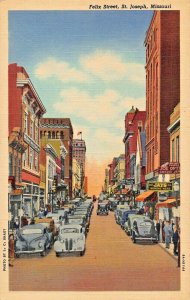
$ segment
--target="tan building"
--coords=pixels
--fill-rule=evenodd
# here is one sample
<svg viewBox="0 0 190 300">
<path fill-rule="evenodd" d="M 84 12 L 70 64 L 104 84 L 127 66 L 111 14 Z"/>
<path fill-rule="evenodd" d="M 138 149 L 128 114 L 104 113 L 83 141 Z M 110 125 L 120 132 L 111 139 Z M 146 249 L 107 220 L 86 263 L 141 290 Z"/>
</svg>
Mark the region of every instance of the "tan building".
<svg viewBox="0 0 190 300">
<path fill-rule="evenodd" d="M 73 165 L 72 174 L 73 172 L 72 182 L 73 186 L 72 187 L 73 197 L 79 196 L 81 189 L 81 167 L 77 160 L 74 157 L 73 160 Z"/>
<path fill-rule="evenodd" d="M 116 187 L 121 184 L 120 183 L 120 182 L 125 179 L 125 154 L 121 154 L 117 159 L 116 166 L 114 170 L 114 174 L 115 182 Z"/>
<path fill-rule="evenodd" d="M 40 136 L 41 140 L 43 136 L 47 136 L 48 140 L 48 144 L 49 143 L 51 139 L 53 141 L 57 140 L 61 140 L 65 149 L 66 149 L 67 153 L 67 154 L 64 161 L 64 179 L 66 184 L 68 184 L 68 188 L 69 196 L 72 197 L 72 152 L 73 134 L 73 130 L 71 122 L 72 121 L 68 118 L 42 118 L 40 122 L 41 123 L 40 134 Z M 53 148 L 55 145 L 52 144 Z"/>
</svg>

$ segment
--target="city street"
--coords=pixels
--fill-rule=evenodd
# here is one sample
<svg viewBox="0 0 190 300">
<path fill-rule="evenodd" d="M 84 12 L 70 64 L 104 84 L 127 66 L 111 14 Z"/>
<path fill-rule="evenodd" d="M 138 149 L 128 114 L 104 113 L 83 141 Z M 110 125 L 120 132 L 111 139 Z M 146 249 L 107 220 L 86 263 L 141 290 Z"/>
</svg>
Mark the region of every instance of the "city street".
<svg viewBox="0 0 190 300">
<path fill-rule="evenodd" d="M 180 290 L 180 270 L 177 266 L 177 261 L 165 252 L 159 245 L 155 244 L 144 245 L 142 244 L 133 244 L 131 240 L 115 221 L 113 212 L 109 212 L 109 216 L 97 216 L 96 213 L 96 204 L 91 219 L 91 225 L 87 240 L 86 254 L 82 257 L 70 256 L 56 257 L 53 248 L 46 257 L 34 256 L 23 256 L 19 259 L 15 259 L 14 267 L 10 269 L 10 290 L 13 291 L 106 291 L 169 291 Z"/>
</svg>

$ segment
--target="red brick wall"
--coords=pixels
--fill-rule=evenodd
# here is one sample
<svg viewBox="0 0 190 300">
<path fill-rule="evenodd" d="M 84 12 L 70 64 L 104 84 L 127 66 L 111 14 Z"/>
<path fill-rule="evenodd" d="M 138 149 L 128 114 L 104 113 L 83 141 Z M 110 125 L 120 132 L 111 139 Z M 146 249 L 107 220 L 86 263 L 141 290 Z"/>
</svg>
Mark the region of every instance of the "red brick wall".
<svg viewBox="0 0 190 300">
<path fill-rule="evenodd" d="M 9 96 L 8 94 L 9 102 L 8 106 L 9 112 L 9 135 L 10 135 L 13 128 L 16 127 L 21 127 L 22 121 L 22 101 L 21 103 L 22 95 L 22 88 L 18 88 L 16 87 L 17 71 L 17 64 L 10 64 L 8 70 L 8 80 Z"/>
</svg>

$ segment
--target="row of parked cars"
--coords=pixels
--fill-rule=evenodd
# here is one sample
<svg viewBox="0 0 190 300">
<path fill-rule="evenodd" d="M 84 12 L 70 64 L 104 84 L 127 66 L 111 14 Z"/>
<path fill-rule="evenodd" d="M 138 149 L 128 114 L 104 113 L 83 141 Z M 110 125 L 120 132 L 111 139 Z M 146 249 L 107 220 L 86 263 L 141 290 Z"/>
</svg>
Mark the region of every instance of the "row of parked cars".
<svg viewBox="0 0 190 300">
<path fill-rule="evenodd" d="M 88 199 L 84 201 L 80 198 L 76 198 L 69 203 L 64 207 L 53 212 L 49 212 L 46 216 L 42 216 L 34 219 L 34 224 L 27 225 L 17 230 L 16 234 L 15 251 L 17 258 L 22 254 L 26 254 L 39 253 L 44 257 L 47 253 L 48 249 L 53 247 L 57 257 L 64 253 L 68 253 L 75 252 L 80 254 L 81 256 L 84 255 L 86 247 L 86 238 L 89 231 L 90 223 L 90 219 L 94 205 L 92 199 Z"/>
<path fill-rule="evenodd" d="M 128 236 L 130 236 L 134 244 L 138 241 L 150 241 L 154 243 L 157 243 L 157 233 L 154 222 L 148 217 L 142 214 L 141 210 L 130 207 L 129 206 L 126 201 L 121 203 L 119 200 L 114 210 L 114 214 L 116 222 L 125 231 Z"/>
</svg>

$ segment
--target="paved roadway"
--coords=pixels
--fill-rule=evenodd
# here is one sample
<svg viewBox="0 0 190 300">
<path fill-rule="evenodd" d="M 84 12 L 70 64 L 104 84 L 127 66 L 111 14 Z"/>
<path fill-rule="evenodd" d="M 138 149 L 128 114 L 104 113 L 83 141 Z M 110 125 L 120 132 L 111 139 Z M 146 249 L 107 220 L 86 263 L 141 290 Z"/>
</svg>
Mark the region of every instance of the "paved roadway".
<svg viewBox="0 0 190 300">
<path fill-rule="evenodd" d="M 13 291 L 150 291 L 172 291 L 180 289 L 180 271 L 175 260 L 156 244 L 142 245 L 144 244 L 133 244 L 130 239 L 115 222 L 114 216 L 112 212 L 107 216 L 97 216 L 94 208 L 91 220 L 90 231 L 87 238 L 87 247 L 85 256 L 81 257 L 72 256 L 60 257 L 56 257 L 52 249 L 46 257 L 35 256 L 29 257 L 24 256 L 15 260 L 14 267 L 10 269 L 10 290 Z"/>
</svg>

